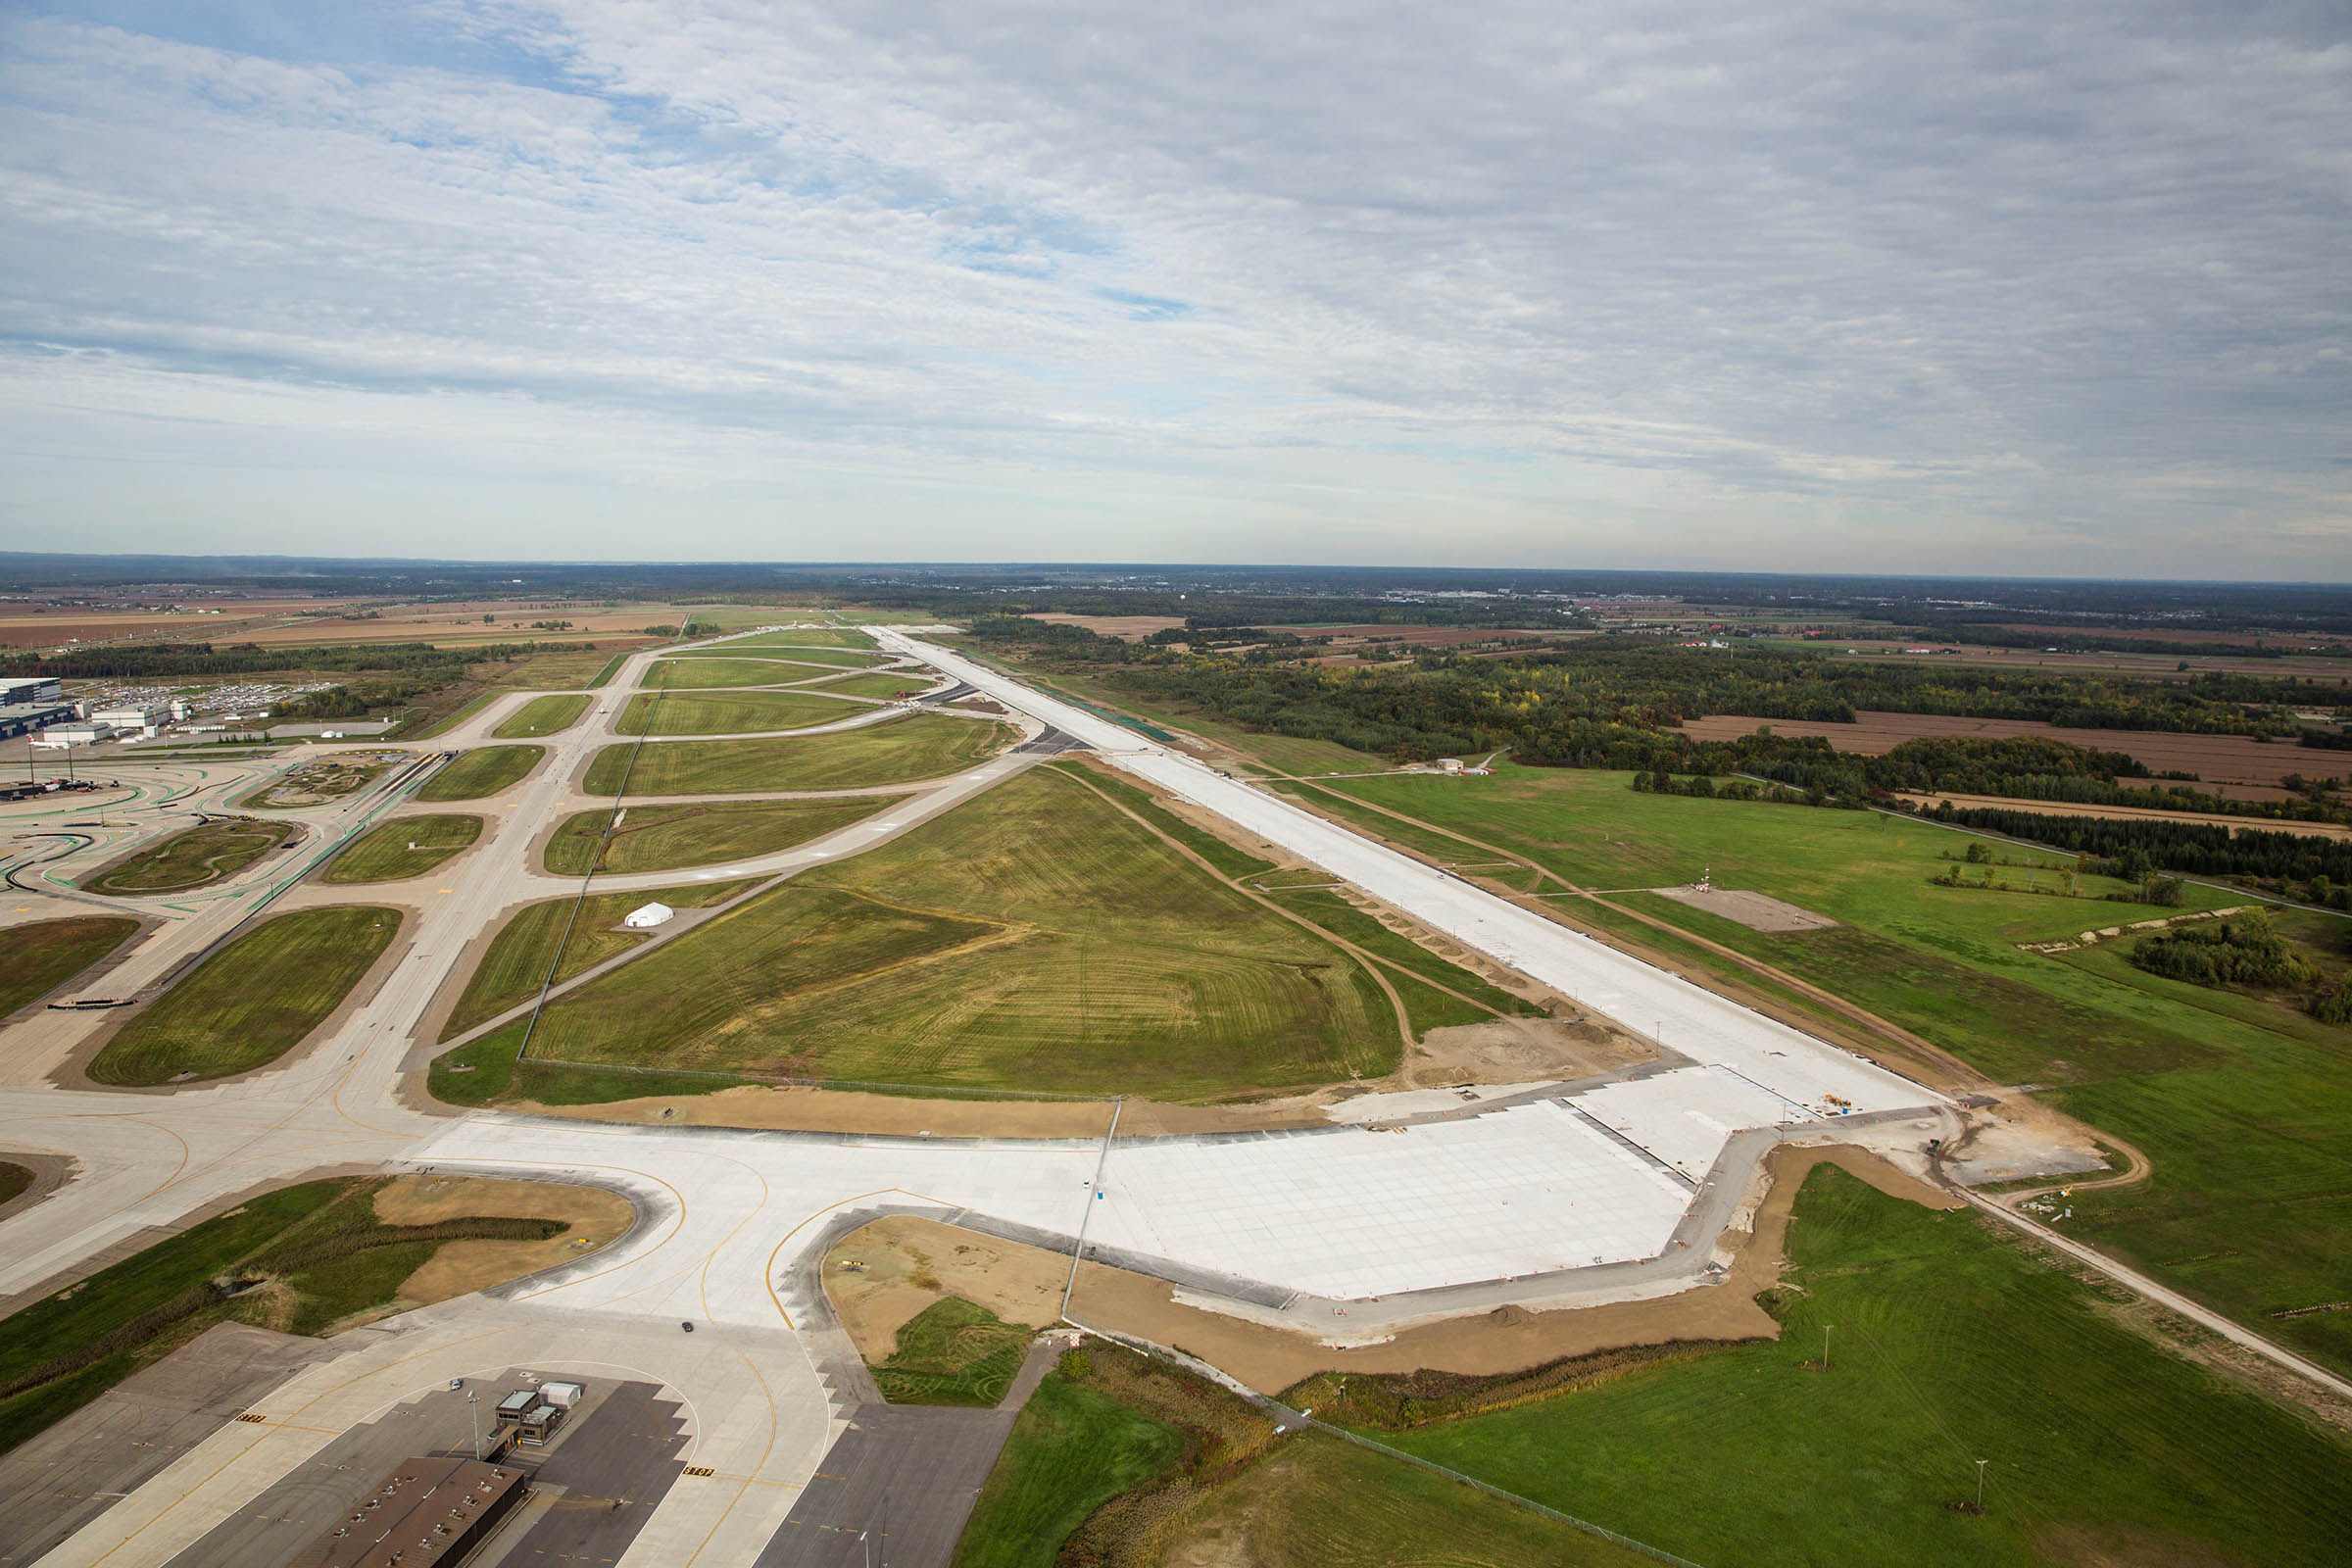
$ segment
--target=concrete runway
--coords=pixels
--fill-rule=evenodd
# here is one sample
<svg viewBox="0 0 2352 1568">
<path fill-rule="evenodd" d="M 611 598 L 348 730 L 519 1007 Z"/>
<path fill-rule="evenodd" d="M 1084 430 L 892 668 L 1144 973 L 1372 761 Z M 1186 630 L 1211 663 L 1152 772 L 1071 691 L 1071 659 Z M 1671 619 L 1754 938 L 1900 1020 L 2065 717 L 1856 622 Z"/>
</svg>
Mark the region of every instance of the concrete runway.
<svg viewBox="0 0 2352 1568">
<path fill-rule="evenodd" d="M 1682 1054 L 1637 1093 L 1544 1099 L 1392 1133 L 1343 1125 L 1295 1133 L 1129 1141 L 1104 1157 L 1096 1141 L 971 1142 L 623 1125 L 424 1107 L 403 1099 L 403 1075 L 422 1022 L 466 954 L 519 903 L 578 891 L 533 863 L 540 835 L 571 810 L 610 808 L 577 786 L 659 650 L 634 655 L 534 772 L 492 800 L 418 807 L 387 790 L 296 815 L 335 834 L 405 809 L 479 812 L 486 830 L 470 851 L 412 883 L 286 891 L 282 904 L 387 902 L 412 912 L 386 976 L 283 1063 L 234 1081 L 148 1094 L 57 1087 L 47 1078 L 108 1016 L 42 1011 L 0 1031 L 0 1147 L 73 1156 L 79 1178 L 0 1224 L 0 1295 L 23 1291 L 246 1191 L 332 1168 L 455 1170 L 594 1181 L 631 1194 L 642 1222 L 605 1251 L 499 1292 L 440 1304 L 351 1335 L 265 1401 L 266 1422 L 227 1426 L 72 1538 L 49 1562 L 164 1563 L 347 1428 L 450 1377 L 509 1364 L 610 1369 L 668 1390 L 688 1410 L 687 1463 L 716 1471 L 671 1487 L 628 1549 L 624 1564 L 747 1563 L 766 1545 L 841 1427 L 799 1329 L 815 1305 L 794 1295 L 808 1250 L 842 1216 L 907 1207 L 1066 1249 L 1080 1232 L 1121 1261 L 1182 1281 L 1195 1296 L 1328 1333 L 1332 1301 L 1385 1300 L 1350 1314 L 1351 1325 L 1589 1295 L 1652 1296 L 1694 1278 L 1722 1214 L 1696 1188 L 1737 1189 L 1760 1149 L 1787 1130 L 1825 1131 L 1833 1095 L 1877 1113 L 1939 1105 L 1933 1093 L 1561 928 L 1115 726 L 932 647 L 878 628 L 878 638 L 1004 704 L 1028 747 L 906 793 L 911 799 L 825 840 L 737 864 L 594 880 L 595 892 L 791 872 L 887 842 L 1064 745 L 1094 745 L 1131 772 L 1234 820 L 1638 1029 L 1659 1020 Z M 271 867 L 176 903 L 119 901 L 161 921 L 106 986 L 158 978 L 232 926 L 283 874 Z M 428 754 L 481 743 L 535 692 L 504 694 L 439 740 L 385 749 Z M 246 763 L 233 779 L 156 763 L 154 801 L 234 793 L 263 771 Z M 42 873 L 66 876 L 122 852 L 115 845 L 50 861 Z M 22 921 L 69 903 L 62 893 L 0 915 Z"/>
</svg>

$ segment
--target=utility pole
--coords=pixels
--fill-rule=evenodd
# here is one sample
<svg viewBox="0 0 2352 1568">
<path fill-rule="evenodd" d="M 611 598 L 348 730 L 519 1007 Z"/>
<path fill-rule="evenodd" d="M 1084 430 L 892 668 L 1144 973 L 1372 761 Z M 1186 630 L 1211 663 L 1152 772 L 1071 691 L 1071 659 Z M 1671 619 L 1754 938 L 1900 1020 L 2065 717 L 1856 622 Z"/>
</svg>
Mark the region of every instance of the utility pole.
<svg viewBox="0 0 2352 1568">
<path fill-rule="evenodd" d="M 1985 1468 L 1989 1460 L 1983 1458 L 1979 1458 L 1974 1461 L 1979 1469 L 1979 1479 L 1977 1498 L 1977 1510 L 1980 1515 L 1984 1512 L 1984 1488 Z"/>
</svg>

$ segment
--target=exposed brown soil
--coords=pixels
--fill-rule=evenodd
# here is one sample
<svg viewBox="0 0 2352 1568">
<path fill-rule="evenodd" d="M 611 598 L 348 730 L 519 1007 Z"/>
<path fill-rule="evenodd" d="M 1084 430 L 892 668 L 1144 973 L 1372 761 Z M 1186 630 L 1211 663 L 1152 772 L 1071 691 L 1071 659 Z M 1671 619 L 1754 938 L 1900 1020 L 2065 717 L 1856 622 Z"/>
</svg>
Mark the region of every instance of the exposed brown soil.
<svg viewBox="0 0 2352 1568">
<path fill-rule="evenodd" d="M 1474 1083 L 1522 1083 L 1548 1080 L 1572 1081 L 1653 1059 L 1659 1054 L 1650 1043 L 1590 1018 L 1580 1021 L 1527 1018 L 1501 1018 L 1429 1030 L 1395 1078 L 1405 1089 Z"/>
<path fill-rule="evenodd" d="M 1904 795 L 1899 798 L 1930 808 L 1947 799 L 1956 808 L 1984 808 L 2034 813 L 2116 819 L 2149 819 L 2331 838 L 2352 837 L 2352 828 L 2341 824 L 2161 810 L 2133 808 L 2023 800 L 2009 798 L 1940 793 L 1926 795 Z"/>
<path fill-rule="evenodd" d="M 1685 722 L 1682 731 L 1701 740 L 1733 740 L 1769 724 L 1776 734 L 1827 738 L 1840 751 L 1864 756 L 1882 756 L 1903 741 L 1923 737 L 1971 736 L 2050 738 L 2092 749 L 2127 753 L 2156 772 L 2187 771 L 2205 780 L 2275 786 L 2288 772 L 2320 777 L 2345 770 L 2341 755 L 2318 752 L 2289 743 L 2263 743 L 2246 736 L 2175 734 L 2170 732 L 2067 728 L 2036 721 L 1858 710 L 1855 723 L 1772 719 L 1734 715 L 1713 715 Z"/>
<path fill-rule="evenodd" d="M 2111 1530 L 2095 1533 L 2082 1527 L 2052 1525 L 2037 1531 L 2033 1539 L 2035 1554 L 2038 1559 L 2070 1568 L 2238 1568 L 2244 1559 L 2223 1553 L 2205 1542 L 2160 1536 L 2139 1530 Z"/>
<path fill-rule="evenodd" d="M 392 1181 L 374 1197 L 375 1215 L 387 1224 L 421 1225 L 452 1219 L 488 1216 L 558 1219 L 570 1228 L 545 1241 L 470 1240 L 447 1244 L 404 1282 L 398 1294 L 401 1300 L 422 1306 L 510 1281 L 595 1251 L 627 1230 L 634 1218 L 633 1206 L 619 1195 L 600 1189 L 557 1183 L 482 1178 L 405 1176 Z"/>
<path fill-rule="evenodd" d="M 761 1129 L 860 1132 L 878 1135 L 1010 1138 L 1101 1138 L 1106 1130 L 1111 1108 L 1107 1102 L 918 1099 L 818 1088 L 742 1085 L 700 1096 L 659 1096 L 590 1104 L 543 1105 L 526 1100 L 512 1107 L 523 1113 L 611 1122 L 660 1122 Z M 1147 1136 L 1327 1124 L 1310 1095 L 1244 1104 L 1198 1106 L 1129 1100 L 1121 1110 L 1120 1136 Z"/>
<path fill-rule="evenodd" d="M 894 1216 L 855 1230 L 828 1252 L 822 1264 L 826 1295 L 862 1358 L 876 1366 L 896 1352 L 899 1330 L 928 1306 L 950 1295 L 981 1306 L 1004 1321 L 1041 1329 L 1056 1322 L 1068 1270 L 1067 1259 L 1047 1250 L 1002 1241 L 916 1216 Z"/>
<path fill-rule="evenodd" d="M 1166 1281 L 1090 1263 L 1080 1273 L 1071 1310 L 1074 1320 L 1145 1338 L 1198 1356 L 1262 1393 L 1274 1394 L 1325 1369 L 1404 1373 L 1426 1369 L 1484 1375 L 1516 1371 L 1570 1355 L 1690 1339 L 1721 1340 L 1778 1336 L 1778 1325 L 1753 1298 L 1778 1281 L 1785 1262 L 1784 1241 L 1795 1193 L 1816 1163 L 1832 1162 L 1891 1196 L 1941 1209 L 1961 1207 L 1957 1200 L 1856 1147 L 1780 1148 L 1765 1162 L 1770 1186 L 1747 1235 L 1727 1231 L 1721 1245 L 1737 1253 L 1724 1281 L 1663 1298 L 1542 1312 L 1510 1305 L 1483 1315 L 1408 1329 L 1386 1343 L 1348 1349 L 1330 1348 L 1307 1336 L 1179 1303 Z"/>
</svg>

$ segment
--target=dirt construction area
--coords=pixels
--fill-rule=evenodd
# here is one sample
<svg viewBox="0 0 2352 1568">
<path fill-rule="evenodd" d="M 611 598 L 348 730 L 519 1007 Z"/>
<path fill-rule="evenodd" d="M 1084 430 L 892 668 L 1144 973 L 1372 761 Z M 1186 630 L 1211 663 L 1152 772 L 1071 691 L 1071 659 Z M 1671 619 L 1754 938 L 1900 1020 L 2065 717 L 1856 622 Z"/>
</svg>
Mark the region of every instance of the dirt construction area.
<svg viewBox="0 0 2352 1568">
<path fill-rule="evenodd" d="M 1767 932 L 1789 932 L 1831 928 L 1839 923 L 1828 917 L 1757 892 L 1694 886 L 1651 889 L 1658 896 L 1728 918 L 1751 929 Z"/>
<path fill-rule="evenodd" d="M 625 1198 L 600 1189 L 552 1182 L 421 1176 L 401 1177 L 378 1193 L 373 1203 L 377 1218 L 390 1225 L 424 1225 L 455 1219 L 485 1216 L 557 1219 L 571 1227 L 562 1234 L 540 1241 L 466 1240 L 446 1244 L 401 1285 L 400 1299 L 418 1305 L 449 1299 L 592 1253 L 628 1230 L 636 1212 Z"/>
<path fill-rule="evenodd" d="M 927 1219 L 898 1215 L 863 1227 L 844 1238 L 823 1259 L 823 1276 L 828 1298 L 861 1356 L 876 1365 L 893 1355 L 901 1328 L 943 1297 L 954 1296 L 983 1307 L 1006 1322 L 1042 1329 L 1057 1320 L 1069 1268 L 1067 1259 L 1054 1252 L 994 1239 Z"/>
</svg>

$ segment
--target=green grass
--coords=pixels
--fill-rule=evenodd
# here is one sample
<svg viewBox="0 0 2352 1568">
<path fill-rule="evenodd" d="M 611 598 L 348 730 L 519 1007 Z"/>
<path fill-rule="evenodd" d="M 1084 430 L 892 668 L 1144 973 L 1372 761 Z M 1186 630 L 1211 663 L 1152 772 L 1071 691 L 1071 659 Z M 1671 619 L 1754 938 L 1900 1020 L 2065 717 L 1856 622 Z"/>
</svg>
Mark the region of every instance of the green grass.
<svg viewBox="0 0 2352 1568">
<path fill-rule="evenodd" d="M 2321 1025 L 2277 1002 L 2165 981 L 2123 962 L 2124 942 L 2053 958 L 2018 947 L 2165 913 L 2143 906 L 1929 885 L 1971 839 L 1934 826 L 1869 813 L 1636 794 L 1619 774 L 1505 768 L 1490 779 L 1390 778 L 1348 782 L 1345 791 L 1520 852 L 1590 887 L 1664 886 L 1709 866 L 1718 885 L 1757 889 L 1846 922 L 1837 929 L 1769 935 L 1642 892 L 1617 901 L 1824 986 L 1952 1051 L 1998 1082 L 2050 1084 L 2053 1102 L 2145 1151 L 2157 1172 L 2147 1185 L 2081 1196 L 2072 1229 L 2127 1255 L 2161 1279 L 2341 1370 L 2352 1371 L 2352 1311 L 2273 1317 L 2352 1297 L 2352 1031 Z M 1578 901 L 1567 910 L 1697 966 L 1741 976 L 1723 960 Z M 2352 936 L 2352 922 L 2296 914 L 2289 929 L 2334 964 Z M 2243 903 L 2242 895 L 2191 886 L 2190 907 Z M 2058 853 L 1994 846 L 2015 859 L 2058 860 Z M 1380 832 L 1395 824 L 1366 810 L 1357 818 Z M 2120 885 L 2083 877 L 2100 892 Z"/>
<path fill-rule="evenodd" d="M 574 898 L 565 897 L 528 905 L 514 912 L 494 936 L 438 1038 L 447 1041 L 536 996 L 556 959 L 567 926 L 571 937 L 555 968 L 554 981 L 558 984 L 647 940 L 649 933 L 618 929 L 628 911 L 654 901 L 678 908 L 703 907 L 725 901 L 751 884 L 735 880 L 634 893 L 596 895 L 579 902 L 577 920 L 573 920 Z"/>
<path fill-rule="evenodd" d="M 469 847 L 477 840 L 484 822 L 481 817 L 464 814 L 434 814 L 397 817 L 379 823 L 339 853 L 320 875 L 320 881 L 331 884 L 353 884 L 402 880 L 425 874 Z"/>
<path fill-rule="evenodd" d="M 1484 1003 L 1494 1011 L 1472 1006 L 1430 987 L 1417 986 L 1390 971 L 1389 976 L 1404 999 L 1417 1036 L 1439 1027 L 1488 1022 L 1497 1013 L 1507 1017 L 1544 1017 L 1546 1009 L 1487 981 L 1381 923 L 1376 917 L 1327 889 L 1297 888 L 1273 894 L 1276 900 L 1328 932 L 1435 983 Z"/>
<path fill-rule="evenodd" d="M 185 1072 L 204 1080 L 263 1067 L 298 1045 L 331 1014 L 399 932 L 400 912 L 367 905 L 307 909 L 270 917 L 224 945 L 154 1001 L 137 1010 L 90 1062 L 86 1074 L 97 1083 L 155 1086 Z"/>
<path fill-rule="evenodd" d="M 1150 701 L 1075 668 L 1057 668 L 1048 680 L 1014 661 L 1002 659 L 1002 649 L 978 649 L 960 644 L 969 655 L 1006 664 L 1034 683 L 1103 707 L 1120 710 L 1171 729 L 1182 730 L 1256 758 L 1274 771 L 1304 774 L 1375 772 L 1395 767 L 1393 760 L 1333 742 L 1262 733 L 1218 719 L 1184 705 Z"/>
<path fill-rule="evenodd" d="M 728 1078 L 607 1068 L 580 1068 L 518 1057 L 528 1019 L 516 1021 L 433 1059 L 428 1070 L 428 1093 L 437 1100 L 453 1105 L 479 1106 L 529 1101 L 548 1105 L 602 1103 L 650 1096 L 673 1097 L 716 1092 L 734 1083 Z"/>
<path fill-rule="evenodd" d="M 292 824 L 244 818 L 215 818 L 161 841 L 104 867 L 84 884 L 84 891 L 106 895 L 134 896 L 181 892 L 210 885 L 235 875 L 294 835 Z"/>
<path fill-rule="evenodd" d="M 1018 735 L 1007 725 L 929 714 L 911 714 L 858 729 L 808 737 L 644 745 L 630 771 L 632 745 L 601 749 L 585 777 L 586 794 L 614 795 L 625 775 L 632 795 L 714 794 L 853 788 L 905 783 L 952 775 L 997 752 Z"/>
<path fill-rule="evenodd" d="M 993 1406 L 1004 1396 L 1021 1364 L 1034 1330 L 1003 1322 L 985 1308 L 951 1296 L 934 1302 L 901 1328 L 892 1357 L 872 1368 L 875 1383 L 889 1402 L 977 1407 Z"/>
<path fill-rule="evenodd" d="M 591 649 L 532 654 L 511 663 L 476 664 L 468 673 L 494 688 L 508 690 L 573 691 L 594 689 L 603 684 L 611 672 L 627 655 Z"/>
<path fill-rule="evenodd" d="M 862 796 L 842 798 L 765 802 L 724 802 L 629 808 L 609 841 L 605 835 L 612 813 L 605 809 L 577 812 L 564 820 L 545 848 L 545 865 L 552 874 L 583 875 L 594 869 L 616 874 L 662 870 L 726 862 L 776 852 L 837 831 L 905 800 L 899 796 Z"/>
<path fill-rule="evenodd" d="M 691 657 L 682 655 L 658 661 L 650 666 L 642 687 L 649 690 L 775 686 L 820 676 L 822 672 L 776 658 L 740 658 Z"/>
<path fill-rule="evenodd" d="M 607 686 L 617 673 L 624 662 L 632 656 L 625 652 L 613 656 L 599 667 L 594 676 L 585 683 L 586 689 L 592 691 L 599 690 Z"/>
<path fill-rule="evenodd" d="M 584 694 L 560 694 L 534 698 L 491 732 L 500 740 L 524 740 L 557 733 L 569 728 L 588 709 L 594 698 Z"/>
<path fill-rule="evenodd" d="M 1229 878 L 1257 876 L 1273 870 L 1273 863 L 1251 855 L 1181 817 L 1144 790 L 1105 770 L 1080 769 L 1064 763 L 1046 764 L 1080 779 L 1143 816 L 1157 829 L 1178 841 Z"/>
<path fill-rule="evenodd" d="M 1026 1402 L 979 1497 L 956 1551 L 955 1568 L 1054 1568 L 1061 1544 L 1102 1503 L 1168 1468 L 1181 1454 L 1185 1441 L 1174 1428 L 1099 1392 L 1050 1374 Z"/>
<path fill-rule="evenodd" d="M 744 649 L 788 649 L 796 652 L 821 652 L 834 649 L 872 650 L 875 644 L 865 634 L 852 629 L 799 628 L 754 634 L 703 649 L 687 650 L 688 655 L 726 656 L 730 651 Z"/>
<path fill-rule="evenodd" d="M 11 926 L 0 932 L 0 1018 L 11 1013 L 63 985 L 119 948 L 139 927 L 136 920 L 119 916 L 77 916 Z"/>
<path fill-rule="evenodd" d="M 821 677 L 802 688 L 809 691 L 885 700 L 894 698 L 902 694 L 919 694 L 935 684 L 925 671 L 909 670 L 905 672 L 887 671 Z"/>
<path fill-rule="evenodd" d="M 418 801 L 439 803 L 475 800 L 499 794 L 526 777 L 546 757 L 545 747 L 525 744 L 483 747 L 466 751 L 426 780 L 414 797 Z"/>
<path fill-rule="evenodd" d="M 309 1183 L 250 1198 L 236 1208 L 145 1250 L 12 1315 L 0 1344 L 0 1390 L 14 1390 L 0 1396 L 0 1450 L 14 1446 L 215 1323 L 234 1319 L 309 1333 L 392 1303 L 399 1285 L 443 1244 L 468 1235 L 521 1239 L 560 1233 L 561 1221 L 501 1219 L 464 1220 L 426 1227 L 391 1227 L 374 1218 L 372 1203 L 381 1180 L 335 1180 Z M 224 1296 L 209 1282 L 237 1279 L 278 1280 L 284 1289 Z"/>
<path fill-rule="evenodd" d="M 2352 1446 L 2314 1424 L 2160 1348 L 2114 1321 L 2100 1298 L 1966 1211 L 1939 1214 L 1884 1196 L 1834 1167 L 1818 1167 L 1799 1195 L 1789 1241 L 1796 1272 L 1769 1298 L 1785 1337 L 1639 1370 L 1584 1390 L 1503 1411 L 1381 1436 L 1385 1442 L 1703 1563 L 2010 1564 L 2109 1561 L 2289 1563 L 2331 1561 L 2352 1534 Z M 1331 1420 L 1349 1421 L 1350 1399 L 1330 1383 L 1294 1393 Z M 1988 1457 L 1984 1518 L 1950 1508 L 1976 1493 L 1976 1457 Z M 1806 1369 L 1821 1354 L 1824 1325 L 1835 1325 L 1831 1371 Z"/>
<path fill-rule="evenodd" d="M 870 708 L 840 700 L 785 691 L 747 691 L 722 694 L 695 692 L 636 695 L 625 705 L 616 732 L 629 735 L 701 736 L 786 730 L 838 722 L 870 714 Z"/>
<path fill-rule="evenodd" d="M 865 855 L 816 868 L 549 1006 L 530 1048 L 537 1057 L 915 1085 L 1209 1099 L 1392 1070 L 1399 1051 L 1392 1009 L 1354 960 L 1193 865 L 1067 776 L 1044 769 L 1019 776 Z"/>
</svg>

